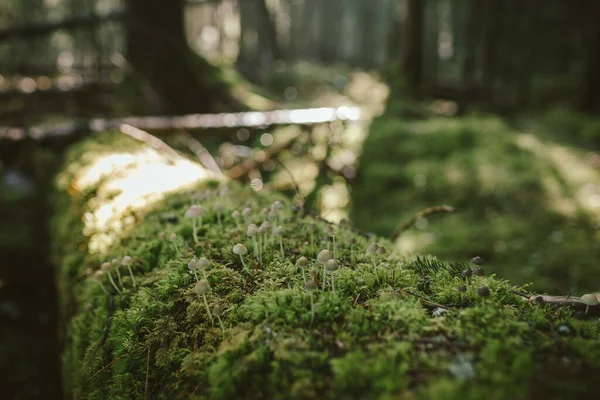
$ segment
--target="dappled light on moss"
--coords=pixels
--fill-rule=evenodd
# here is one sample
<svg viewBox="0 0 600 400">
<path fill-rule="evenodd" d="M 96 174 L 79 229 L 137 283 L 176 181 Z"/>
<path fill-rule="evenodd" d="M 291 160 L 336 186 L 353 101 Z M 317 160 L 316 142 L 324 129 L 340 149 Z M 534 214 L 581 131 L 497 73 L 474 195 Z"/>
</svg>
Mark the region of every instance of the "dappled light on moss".
<svg viewBox="0 0 600 400">
<path fill-rule="evenodd" d="M 448 387 L 482 393 L 494 388 L 502 399 L 533 390 L 539 376 L 535 359 L 541 356 L 554 363 L 563 357 L 560 349 L 578 349 L 568 357 L 589 365 L 600 352 L 594 345 L 599 332 L 596 320 L 574 318 L 571 310 L 528 301 L 531 293 L 493 275 L 485 263 L 486 274 L 474 273 L 467 283 L 461 271 L 481 266 L 443 262 L 433 258 L 410 259 L 392 251 L 392 243 L 360 233 L 347 222 L 332 224 L 305 212 L 280 195 L 265 190 L 260 193 L 236 183 L 211 183 L 167 195 L 161 200 L 138 210 L 138 222 L 128 229 L 114 233 L 115 242 L 104 255 L 62 244 L 87 242 L 84 236 L 80 216 L 100 206 L 93 195 L 71 197 L 60 183 L 56 195 L 58 215 L 54 222 L 55 256 L 59 265 L 65 329 L 64 368 L 68 393 L 76 398 L 274 398 L 378 398 L 426 396 Z M 137 286 L 123 273 L 120 293 L 106 284 L 106 292 L 90 275 L 103 261 L 128 255 Z M 114 138 L 103 142 L 88 141 L 72 149 L 65 171 L 82 160 L 82 154 L 114 147 Z M 194 240 L 194 221 L 184 216 L 194 202 L 201 202 L 204 212 Z M 100 193 L 111 179 L 99 181 L 90 193 Z M 568 325 L 569 335 L 559 336 L 556 332 L 559 326 Z M 476 290 L 484 285 L 490 292 L 484 299 Z M 256 235 L 247 235 L 250 224 L 256 225 Z M 266 219 L 273 223 L 259 232 Z M 467 284 L 464 293 L 456 289 L 462 284 Z M 273 234 L 282 225 L 284 235 Z M 580 379 L 567 374 L 570 383 Z M 236 244 L 245 248 L 234 253 Z M 600 364 L 590 374 L 600 372 Z"/>
</svg>

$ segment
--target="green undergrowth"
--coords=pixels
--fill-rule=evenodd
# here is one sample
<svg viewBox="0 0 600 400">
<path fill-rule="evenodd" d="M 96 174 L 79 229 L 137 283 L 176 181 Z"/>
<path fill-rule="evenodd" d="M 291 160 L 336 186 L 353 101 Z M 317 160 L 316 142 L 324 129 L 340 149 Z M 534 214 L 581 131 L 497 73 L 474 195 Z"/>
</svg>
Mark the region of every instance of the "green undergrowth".
<svg viewBox="0 0 600 400">
<path fill-rule="evenodd" d="M 490 268 L 499 275 L 519 284 L 533 283 L 536 290 L 555 294 L 569 290 L 577 295 L 596 289 L 600 276 L 600 237 L 596 226 L 600 216 L 600 173 L 592 153 L 540 132 L 515 131 L 496 116 L 476 115 L 461 117 L 437 117 L 424 120 L 407 120 L 390 112 L 374 121 L 364 147 L 353 192 L 351 217 L 358 227 L 389 237 L 397 226 L 425 208 L 445 204 L 456 208 L 453 214 L 432 215 L 417 222 L 413 227 L 402 234 L 396 244 L 402 252 L 434 254 L 445 260 L 460 260 L 479 255 L 490 262 Z"/>
<path fill-rule="evenodd" d="M 446 263 L 433 258 L 406 258 L 393 251 L 391 243 L 358 232 L 347 224 L 332 226 L 336 245 L 325 232 L 327 223 L 298 208 L 277 193 L 257 193 L 235 182 L 223 185 L 210 181 L 191 190 L 167 195 L 157 203 L 131 212 L 132 222 L 119 231 L 83 233 L 86 221 L 109 197 L 102 188 L 123 171 L 101 178 L 96 186 L 80 192 L 73 183 L 86 165 L 115 151 L 141 152 L 142 147 L 126 139 L 108 134 L 74 146 L 57 181 L 53 227 L 54 255 L 60 271 L 64 333 L 63 373 L 69 396 L 79 399 L 179 399 L 295 399 L 323 398 L 340 399 L 490 399 L 559 398 L 563 395 L 596 393 L 600 364 L 597 320 L 576 320 L 571 310 L 527 301 L 528 292 L 492 275 L 475 276 L 466 282 L 460 272 L 469 267 L 466 263 Z M 283 258 L 277 236 L 258 257 L 254 257 L 252 240 L 246 236 L 246 223 L 261 224 L 275 200 L 284 204 L 271 221 L 283 227 Z M 122 267 L 119 294 L 105 278 L 101 278 L 108 295 L 91 277 L 103 261 L 130 256 L 137 287 Z M 205 299 L 194 292 L 196 278 L 187 267 L 192 257 L 207 257 L 211 266 L 197 273 L 200 280 L 204 273 L 211 289 Z M 326 289 L 322 291 L 323 267 L 315 261 L 317 251 L 329 247 L 339 261 L 339 269 L 327 277 Z M 192 220 L 183 216 L 193 202 L 203 205 L 205 212 L 198 233 L 198 243 L 194 244 Z M 313 279 L 320 290 L 306 292 L 302 271 L 295 264 L 299 256 L 307 256 L 306 279 Z M 104 250 L 89 250 L 95 235 L 109 234 L 115 241 Z M 222 306 L 223 331 L 217 320 L 211 321 L 206 309 L 218 304 Z M 239 229 L 231 213 L 247 207 L 252 210 Z M 386 254 L 370 256 L 365 250 L 372 241 L 388 249 Z M 243 260 L 248 270 L 231 248 L 239 242 L 249 249 Z M 491 297 L 478 297 L 475 292 L 481 285 L 490 288 Z M 221 226 L 215 207 L 217 201 L 221 209 Z M 314 242 L 307 228 L 315 225 Z M 466 294 L 456 290 L 466 284 Z"/>
</svg>

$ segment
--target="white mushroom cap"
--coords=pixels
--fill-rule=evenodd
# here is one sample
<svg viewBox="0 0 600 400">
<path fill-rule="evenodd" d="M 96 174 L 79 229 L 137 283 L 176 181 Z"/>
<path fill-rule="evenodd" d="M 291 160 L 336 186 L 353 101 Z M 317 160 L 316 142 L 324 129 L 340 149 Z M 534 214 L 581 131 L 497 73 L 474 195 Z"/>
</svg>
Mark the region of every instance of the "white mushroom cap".
<svg viewBox="0 0 600 400">
<path fill-rule="evenodd" d="M 231 215 L 233 219 L 237 220 L 239 219 L 241 215 L 239 211 L 238 210 L 234 210 Z"/>
<path fill-rule="evenodd" d="M 244 255 L 248 252 L 246 247 L 242 244 L 238 243 L 233 248 L 233 253 L 237 255 Z"/>
<path fill-rule="evenodd" d="M 119 261 L 115 258 L 113 258 L 110 263 L 111 263 L 112 267 L 118 267 L 119 265 Z"/>
<path fill-rule="evenodd" d="M 268 218 L 270 221 L 274 221 L 276 220 L 278 215 L 277 210 L 272 209 L 272 210 L 268 212 Z"/>
<path fill-rule="evenodd" d="M 332 255 L 330 251 L 325 249 L 320 251 L 317 256 L 317 261 L 322 264 L 325 264 L 328 260 L 332 259 Z"/>
<path fill-rule="evenodd" d="M 110 271 L 113 267 L 112 267 L 111 263 L 107 262 L 103 262 L 105 263 L 102 263 L 100 269 L 102 270 L 100 271 L 106 272 Z"/>
<path fill-rule="evenodd" d="M 195 270 L 199 269 L 198 262 L 198 261 L 196 258 L 192 258 L 188 263 L 188 268 L 191 270 Z"/>
<path fill-rule="evenodd" d="M 296 266 L 304 267 L 304 266 L 308 265 L 308 259 L 305 257 L 303 256 L 299 258 L 298 259 L 296 262 Z"/>
<path fill-rule="evenodd" d="M 325 267 L 327 271 L 332 272 L 338 270 L 339 266 L 336 260 L 332 259 L 330 259 L 325 263 Z"/>
<path fill-rule="evenodd" d="M 197 260 L 196 264 L 198 268 L 203 269 L 209 268 L 210 264 L 209 260 L 205 257 L 201 257 L 201 258 Z"/>
<path fill-rule="evenodd" d="M 105 273 L 101 270 L 96 270 L 92 276 L 92 279 L 99 282 L 102 278 L 104 274 Z"/>
<path fill-rule="evenodd" d="M 202 280 L 198 282 L 197 282 L 195 286 L 194 287 L 194 292 L 199 295 L 204 295 L 209 293 L 211 289 L 207 281 L 206 280 Z"/>
<path fill-rule="evenodd" d="M 283 236 L 284 232 L 284 228 L 281 226 L 277 226 L 274 231 L 274 235 L 279 236 Z"/>
<path fill-rule="evenodd" d="M 247 236 L 249 237 L 253 237 L 257 235 L 258 233 L 258 229 L 256 225 L 254 224 L 249 224 L 247 228 Z"/>
<path fill-rule="evenodd" d="M 379 246 L 375 243 L 371 243 L 367 248 L 366 252 L 369 254 L 375 254 L 377 251 Z"/>
<path fill-rule="evenodd" d="M 272 203 L 270 208 L 273 210 L 279 210 L 283 209 L 284 206 L 282 201 L 278 200 L 276 200 L 276 201 Z"/>
<path fill-rule="evenodd" d="M 172 233 L 171 235 L 170 233 L 169 240 L 174 241 L 177 239 L 177 235 L 174 233 Z"/>
<path fill-rule="evenodd" d="M 599 303 L 597 296 L 594 294 L 584 294 L 580 299 L 583 303 L 589 306 L 592 306 L 600 304 Z"/>
<path fill-rule="evenodd" d="M 124 256 L 121 262 L 122 265 L 126 266 L 131 265 L 133 261 L 132 257 L 128 256 Z"/>
<path fill-rule="evenodd" d="M 306 282 L 305 286 L 305 290 L 309 291 L 313 291 L 319 288 L 314 280 L 310 280 Z"/>
<path fill-rule="evenodd" d="M 190 218 L 194 218 L 201 217 L 204 213 L 204 209 L 202 206 L 196 205 L 191 205 L 185 213 L 185 217 Z"/>
</svg>

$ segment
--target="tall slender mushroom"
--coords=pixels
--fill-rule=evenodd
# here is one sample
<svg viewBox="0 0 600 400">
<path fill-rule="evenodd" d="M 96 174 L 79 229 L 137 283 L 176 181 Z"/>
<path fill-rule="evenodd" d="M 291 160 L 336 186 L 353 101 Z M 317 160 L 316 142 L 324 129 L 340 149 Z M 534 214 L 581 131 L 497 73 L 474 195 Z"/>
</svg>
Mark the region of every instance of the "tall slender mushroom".
<svg viewBox="0 0 600 400">
<path fill-rule="evenodd" d="M 598 297 L 594 294 L 584 294 L 581 298 L 580 300 L 586 305 L 585 315 L 587 315 L 590 306 L 594 306 L 599 304 Z"/>
<path fill-rule="evenodd" d="M 202 225 L 202 217 L 204 213 L 204 207 L 197 205 L 191 205 L 185 213 L 185 218 L 191 218 L 193 222 L 193 235 L 194 241 L 197 245 L 199 241 L 198 242 L 197 230 L 198 228 L 196 224 L 196 221 L 199 217 L 200 221 L 200 228 Z"/>
</svg>

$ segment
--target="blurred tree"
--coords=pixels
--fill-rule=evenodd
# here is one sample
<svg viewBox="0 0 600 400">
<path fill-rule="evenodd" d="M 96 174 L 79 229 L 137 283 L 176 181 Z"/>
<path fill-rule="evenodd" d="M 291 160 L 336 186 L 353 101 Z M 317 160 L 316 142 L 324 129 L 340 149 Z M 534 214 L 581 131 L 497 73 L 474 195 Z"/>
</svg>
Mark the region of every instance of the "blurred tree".
<svg viewBox="0 0 600 400">
<path fill-rule="evenodd" d="M 184 26 L 184 10 L 185 0 L 127 0 L 126 39 L 126 56 L 133 69 L 134 78 L 145 93 L 148 112 L 187 113 L 213 111 L 227 105 L 231 106 L 232 100 L 227 87 L 221 77 L 220 70 L 192 51 L 187 42 Z"/>
<path fill-rule="evenodd" d="M 419 98 L 421 95 L 423 80 L 423 35 L 425 8 L 425 2 L 421 0 L 408 0 L 407 35 L 406 33 L 407 42 L 405 46 L 404 61 L 404 69 L 407 76 L 408 86 L 415 97 Z"/>
</svg>

